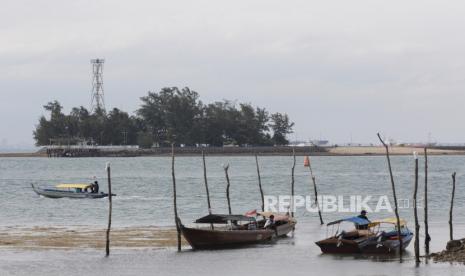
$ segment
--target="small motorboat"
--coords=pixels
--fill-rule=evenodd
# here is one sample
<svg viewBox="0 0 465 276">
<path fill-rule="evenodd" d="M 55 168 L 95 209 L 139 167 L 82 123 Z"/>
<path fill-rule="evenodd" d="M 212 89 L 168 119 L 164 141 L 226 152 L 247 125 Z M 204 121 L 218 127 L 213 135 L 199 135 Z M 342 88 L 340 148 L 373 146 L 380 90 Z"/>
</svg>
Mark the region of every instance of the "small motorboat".
<svg viewBox="0 0 465 276">
<path fill-rule="evenodd" d="M 362 248 L 362 253 L 373 254 L 388 254 L 399 253 L 400 245 L 397 228 L 397 218 L 387 218 L 380 220 L 374 221 L 369 224 L 369 228 L 376 234 L 376 237 L 371 239 L 364 244 Z M 406 249 L 410 243 L 414 235 L 407 227 L 406 221 L 400 218 L 400 227 L 401 231 L 400 235 L 402 242 L 402 251 Z"/>
<path fill-rule="evenodd" d="M 195 223 L 202 224 L 208 224 L 212 225 L 211 227 L 195 228 L 184 226 L 181 221 L 177 221 L 184 237 L 194 250 L 203 249 L 216 249 L 229 248 L 265 242 L 277 237 L 285 236 L 294 229 L 296 222 L 293 218 L 285 218 L 275 219 L 275 224 L 269 228 L 263 228 L 264 220 L 257 221 L 255 217 L 239 215 L 210 214 L 196 220 Z M 222 223 L 222 227 L 217 225 Z"/>
<path fill-rule="evenodd" d="M 354 254 L 358 253 L 369 254 L 390 254 L 399 252 L 400 246 L 397 230 L 397 222 L 396 218 L 389 218 L 370 222 L 362 218 L 356 217 L 351 217 L 326 224 L 333 227 L 331 236 L 323 240 L 316 242 L 323 253 L 348 254 Z M 414 234 L 407 228 L 405 220 L 400 219 L 402 246 L 401 250 L 405 250 L 408 246 Z M 340 224 L 344 222 L 351 222 L 355 225 L 355 229 L 350 231 L 340 231 Z M 338 228 L 334 231 L 335 225 Z"/>
<path fill-rule="evenodd" d="M 42 188 L 34 186 L 34 184 L 31 184 L 33 190 L 39 195 L 50 198 L 65 198 L 63 197 L 72 198 L 76 198 L 80 199 L 85 198 L 89 198 L 91 199 L 108 197 L 108 193 L 102 193 L 104 192 L 96 193 L 90 192 L 92 184 L 59 184 L 54 187 L 56 188 Z M 116 196 L 114 193 L 112 196 Z"/>
<path fill-rule="evenodd" d="M 321 240 L 316 243 L 320 248 L 323 253 L 344 254 L 349 254 L 360 253 L 363 251 L 361 249 L 363 246 L 370 238 L 375 237 L 375 233 L 371 232 L 368 226 L 370 222 L 365 219 L 357 217 L 350 217 L 348 218 L 342 219 L 328 223 L 326 227 L 331 227 L 330 231 L 327 230 L 327 237 L 329 233 L 329 237 L 325 239 Z M 346 222 L 351 223 L 355 225 L 355 229 L 350 231 L 346 231 L 340 230 L 341 224 Z"/>
<path fill-rule="evenodd" d="M 275 223 L 273 227 L 275 231 L 275 236 L 278 237 L 284 237 L 288 235 L 291 231 L 295 229 L 295 226 L 297 222 L 295 218 L 291 217 L 290 217 L 288 213 L 284 214 L 271 212 L 256 212 L 256 216 L 255 217 L 257 221 L 258 228 L 264 228 L 266 221 L 266 219 L 269 219 L 273 214 Z M 264 219 L 260 219 L 261 216 Z"/>
</svg>

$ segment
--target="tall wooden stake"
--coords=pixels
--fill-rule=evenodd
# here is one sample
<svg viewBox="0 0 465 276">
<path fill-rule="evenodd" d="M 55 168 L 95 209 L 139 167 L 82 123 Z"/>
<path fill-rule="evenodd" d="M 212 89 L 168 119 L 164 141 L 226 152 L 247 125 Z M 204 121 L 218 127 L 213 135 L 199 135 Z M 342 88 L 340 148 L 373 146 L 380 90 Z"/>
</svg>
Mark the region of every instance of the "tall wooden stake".
<svg viewBox="0 0 465 276">
<path fill-rule="evenodd" d="M 291 209 L 291 217 L 294 217 L 295 201 L 294 203 L 295 187 L 295 175 L 294 177 L 296 161 L 295 149 L 293 147 L 293 164 L 291 170 Z"/>
<path fill-rule="evenodd" d="M 206 191 L 207 199 L 208 209 L 208 213 L 211 214 L 211 205 L 209 191 L 207 178 L 206 163 L 205 158 L 205 154 L 203 150 L 202 151 L 203 168 L 204 178 L 204 182 Z M 213 228 L 213 224 L 210 224 L 211 228 L 212 230 Z"/>
<path fill-rule="evenodd" d="M 414 195 L 414 208 L 415 228 L 415 240 L 414 244 L 415 256 L 415 260 L 417 264 L 420 263 L 420 259 L 419 240 L 419 234 L 420 228 L 418 219 L 417 208 L 417 201 L 418 181 L 418 157 L 416 152 L 414 152 L 415 166 L 415 174 Z"/>
<path fill-rule="evenodd" d="M 178 251 L 181 251 L 181 230 L 180 228 L 178 215 L 177 208 L 177 201 L 176 188 L 175 169 L 175 159 L 174 142 L 172 145 L 172 166 L 171 168 L 172 172 L 173 192 L 173 203 L 175 219 L 175 223 L 177 232 L 177 245 Z"/>
<path fill-rule="evenodd" d="M 456 173 L 455 171 L 452 175 L 452 182 L 453 186 L 452 190 L 451 203 L 449 215 L 449 220 L 450 236 L 450 240 L 453 240 L 453 209 L 454 199 L 455 193 Z"/>
<path fill-rule="evenodd" d="M 428 217 L 428 162 L 427 149 L 425 146 L 424 151 L 424 158 L 425 162 L 424 167 L 425 173 L 424 171 L 425 176 L 424 197 L 424 214 L 425 234 L 425 251 L 427 258 L 429 255 L 429 246 L 431 239 L 430 234 L 429 236 Z"/>
<path fill-rule="evenodd" d="M 311 162 L 309 162 L 308 166 L 310 171 L 313 184 L 315 200 L 315 203 L 318 209 L 319 218 L 320 220 L 320 224 L 323 225 L 324 223 L 322 217 L 321 211 L 319 206 L 318 197 L 317 187 L 316 183 L 316 179 L 314 175 L 313 176 L 313 171 L 311 166 Z"/>
<path fill-rule="evenodd" d="M 262 211 L 264 211 L 264 195 L 262 187 L 260 172 L 259 164 L 258 161 L 258 157 L 256 153 L 255 154 L 255 158 L 257 171 L 258 179 L 259 188 L 261 196 L 262 204 L 261 209 L 262 207 Z"/>
<path fill-rule="evenodd" d="M 225 175 L 227 183 L 226 194 L 227 198 L 228 208 L 229 214 L 232 214 L 230 199 L 230 181 L 228 173 L 229 165 L 229 164 L 223 166 L 225 173 Z"/>
<path fill-rule="evenodd" d="M 204 182 L 206 191 L 207 199 L 208 209 L 208 213 L 211 214 L 211 205 L 209 191 L 207 178 L 206 163 L 205 158 L 205 154 L 203 150 L 202 153 L 203 164 Z"/>
<path fill-rule="evenodd" d="M 388 147 L 381 137 L 379 133 L 377 133 L 377 135 L 379 139 L 385 148 L 386 152 L 386 155 L 388 163 L 389 172 L 390 174 L 391 184 L 393 195 L 395 207 L 395 214 L 397 222 L 397 231 L 399 243 L 400 243 L 399 250 L 400 261 L 402 261 L 402 251 L 403 243 L 401 238 L 401 234 L 400 221 L 398 210 L 398 206 L 396 193 L 394 180 L 392 170 L 389 153 L 389 149 Z"/>
<path fill-rule="evenodd" d="M 111 228 L 112 210 L 112 199 L 111 180 L 111 172 L 110 163 L 107 163 L 106 168 L 107 172 L 108 184 L 108 192 L 109 206 L 108 225 L 106 233 L 106 256 L 108 257 L 110 253 L 110 232 Z"/>
</svg>

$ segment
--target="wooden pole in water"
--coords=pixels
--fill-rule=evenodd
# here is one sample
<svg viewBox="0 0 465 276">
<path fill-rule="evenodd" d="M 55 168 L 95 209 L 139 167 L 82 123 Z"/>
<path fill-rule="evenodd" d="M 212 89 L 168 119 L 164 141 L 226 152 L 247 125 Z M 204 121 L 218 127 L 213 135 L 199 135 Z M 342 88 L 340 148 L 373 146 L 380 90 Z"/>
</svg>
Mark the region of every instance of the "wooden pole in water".
<svg viewBox="0 0 465 276">
<path fill-rule="evenodd" d="M 230 181 L 228 173 L 229 165 L 229 164 L 223 166 L 225 173 L 225 175 L 227 183 L 226 194 L 227 198 L 228 208 L 229 214 L 232 214 L 230 199 Z"/>
<path fill-rule="evenodd" d="M 172 145 L 172 164 L 171 168 L 172 172 L 173 192 L 173 203 L 175 219 L 175 223 L 177 232 L 177 245 L 178 251 L 181 251 L 181 234 L 177 209 L 177 199 L 176 188 L 175 169 L 175 159 L 174 142 Z"/>
<path fill-rule="evenodd" d="M 397 224 L 397 231 L 398 239 L 400 244 L 399 249 L 400 260 L 402 261 L 402 251 L 403 243 L 401 238 L 401 234 L 400 221 L 398 210 L 398 206 L 396 193 L 394 180 L 392 170 L 389 153 L 389 149 L 388 147 L 381 137 L 379 133 L 377 133 L 377 135 L 379 139 L 385 148 L 386 152 L 386 154 L 390 176 L 391 184 L 393 195 L 395 207 L 395 213 Z"/>
<path fill-rule="evenodd" d="M 424 158 L 425 162 L 424 166 L 425 174 L 424 198 L 424 214 L 425 234 L 425 251 L 427 258 L 429 255 L 429 246 L 431 239 L 430 234 L 429 236 L 428 219 L 428 162 L 427 149 L 425 146 L 424 151 Z"/>
<path fill-rule="evenodd" d="M 260 170 L 259 166 L 257 153 L 255 153 L 255 158 L 257 171 L 258 179 L 259 188 L 261 196 L 262 205 L 261 206 L 263 212 L 264 210 L 264 195 L 262 187 L 261 179 Z"/>
<path fill-rule="evenodd" d="M 315 203 L 318 209 L 319 218 L 320 220 L 320 224 L 323 225 L 324 223 L 322 217 L 321 211 L 319 206 L 318 197 L 317 187 L 315 175 L 314 177 L 313 172 L 311 165 L 311 162 L 309 160 L 308 164 L 308 165 L 310 171 L 313 184 L 315 200 Z M 308 161 L 309 159 L 309 157 L 307 155 Z"/>
<path fill-rule="evenodd" d="M 204 178 L 204 182 L 205 186 L 207 199 L 208 209 L 208 213 L 211 214 L 211 205 L 209 191 L 207 178 L 206 163 L 205 158 L 205 154 L 203 150 L 202 151 L 203 169 Z M 213 224 L 210 224 L 211 228 L 212 230 L 213 228 Z"/>
<path fill-rule="evenodd" d="M 295 205 L 294 207 L 295 201 L 294 203 L 295 187 L 295 175 L 294 177 L 296 161 L 295 148 L 293 148 L 293 164 L 291 170 L 291 209 L 291 217 L 294 217 L 294 213 Z"/>
<path fill-rule="evenodd" d="M 112 210 L 112 199 L 111 180 L 111 172 L 110 163 L 107 163 L 106 165 L 108 184 L 108 192 L 109 206 L 108 225 L 106 233 L 106 257 L 108 257 L 110 253 L 110 232 L 111 228 Z"/>
<path fill-rule="evenodd" d="M 414 244 L 415 256 L 415 260 L 417 264 L 420 263 L 419 239 L 419 234 L 420 228 L 418 219 L 417 206 L 417 201 L 418 181 L 418 157 L 417 152 L 414 152 L 415 166 L 415 174 L 414 195 L 414 209 L 415 229 L 415 239 Z"/>
<path fill-rule="evenodd" d="M 453 208 L 455 192 L 456 177 L 456 173 L 455 171 L 452 175 L 452 183 L 453 185 L 452 190 L 451 203 L 449 215 L 449 220 L 450 236 L 450 240 L 453 240 L 453 221 L 452 223 L 453 217 Z"/>
<path fill-rule="evenodd" d="M 205 158 L 205 154 L 203 150 L 202 152 L 203 166 L 204 182 L 206 191 L 207 199 L 208 209 L 208 213 L 211 214 L 211 205 L 209 191 L 207 178 L 206 163 Z"/>
</svg>

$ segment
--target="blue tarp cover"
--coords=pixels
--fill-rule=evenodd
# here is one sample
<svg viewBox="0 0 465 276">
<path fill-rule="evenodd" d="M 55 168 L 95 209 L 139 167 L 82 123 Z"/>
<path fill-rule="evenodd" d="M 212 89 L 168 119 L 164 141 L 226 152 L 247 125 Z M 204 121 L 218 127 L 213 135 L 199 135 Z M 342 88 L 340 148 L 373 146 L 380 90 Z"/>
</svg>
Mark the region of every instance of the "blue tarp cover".
<svg viewBox="0 0 465 276">
<path fill-rule="evenodd" d="M 340 223 L 346 221 L 351 222 L 358 225 L 365 225 L 369 224 L 369 221 L 365 219 L 354 216 L 356 217 L 351 217 L 331 222 L 327 224 L 328 226 L 331 225 Z"/>
</svg>

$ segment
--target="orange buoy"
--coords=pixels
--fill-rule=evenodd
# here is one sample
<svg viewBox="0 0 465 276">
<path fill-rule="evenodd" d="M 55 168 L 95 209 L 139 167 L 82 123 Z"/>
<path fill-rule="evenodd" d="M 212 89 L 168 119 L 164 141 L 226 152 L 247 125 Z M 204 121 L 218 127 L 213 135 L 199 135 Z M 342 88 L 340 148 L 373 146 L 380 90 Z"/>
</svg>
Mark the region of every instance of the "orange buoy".
<svg viewBox="0 0 465 276">
<path fill-rule="evenodd" d="M 310 161 L 309 156 L 305 156 L 304 161 L 304 167 L 309 167 L 310 165 Z"/>
</svg>

